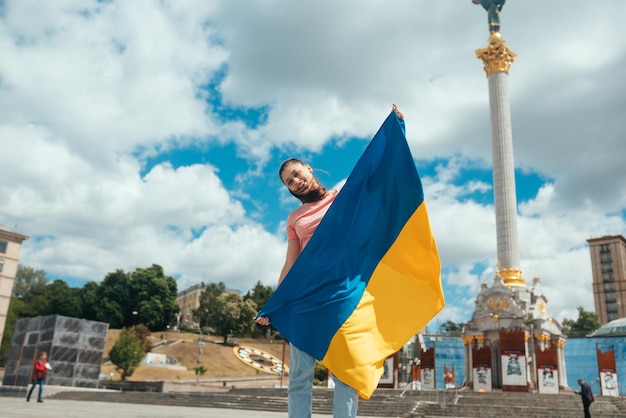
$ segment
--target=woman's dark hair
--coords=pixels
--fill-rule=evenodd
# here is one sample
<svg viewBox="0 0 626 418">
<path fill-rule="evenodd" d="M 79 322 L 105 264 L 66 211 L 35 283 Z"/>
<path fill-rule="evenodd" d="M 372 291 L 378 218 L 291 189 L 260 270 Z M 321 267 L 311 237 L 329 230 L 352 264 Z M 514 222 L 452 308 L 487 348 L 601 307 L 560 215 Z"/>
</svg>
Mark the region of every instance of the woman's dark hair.
<svg viewBox="0 0 626 418">
<path fill-rule="evenodd" d="M 303 203 L 309 203 L 317 201 L 323 198 L 327 194 L 327 189 L 324 187 L 316 176 L 313 176 L 313 178 L 316 183 L 318 187 L 311 189 L 307 194 L 301 195 L 296 194 L 290 190 L 289 191 L 292 195 L 298 199 Z M 282 182 L 282 174 L 288 165 L 294 163 L 298 163 L 306 166 L 306 163 L 299 159 L 295 158 L 290 158 L 282 163 L 279 169 L 279 176 Z"/>
</svg>

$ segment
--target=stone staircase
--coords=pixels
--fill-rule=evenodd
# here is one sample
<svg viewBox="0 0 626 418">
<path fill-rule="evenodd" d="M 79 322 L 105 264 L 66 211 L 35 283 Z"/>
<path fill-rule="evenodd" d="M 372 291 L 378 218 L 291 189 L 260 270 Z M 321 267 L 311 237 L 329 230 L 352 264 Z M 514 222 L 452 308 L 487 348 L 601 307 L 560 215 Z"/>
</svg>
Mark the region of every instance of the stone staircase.
<svg viewBox="0 0 626 418">
<path fill-rule="evenodd" d="M 54 399 L 142 404 L 146 403 L 160 405 L 200 407 L 287 412 L 287 393 L 286 388 L 237 388 L 225 392 L 219 391 L 186 393 L 122 392 L 91 392 L 71 391 L 56 393 L 49 398 Z M 412 396 L 398 397 L 399 391 L 386 391 L 382 393 L 376 393 L 369 401 L 359 401 L 359 415 L 377 417 L 409 417 L 416 404 L 416 399 Z M 332 415 L 333 394 L 332 390 L 316 388 L 313 393 L 313 413 Z"/>
<path fill-rule="evenodd" d="M 510 418 L 568 418 L 582 416 L 582 406 L 579 396 L 573 394 L 543 395 L 528 393 L 495 392 L 491 393 L 453 392 L 408 392 L 400 396 L 400 391 L 387 389 L 378 389 L 369 401 L 359 401 L 359 416 L 381 417 L 426 418 L 432 417 L 477 418 L 505 417 Z M 140 404 L 144 403 L 164 405 L 287 412 L 287 397 L 285 388 L 234 388 L 228 391 L 193 393 L 148 393 L 126 392 L 63 392 L 55 394 L 50 398 L 89 401 L 104 401 Z M 592 415 L 610 418 L 626 418 L 626 401 L 622 398 L 611 398 L 598 396 L 591 409 Z M 332 390 L 315 388 L 313 399 L 313 412 L 319 414 L 332 415 Z"/>
<path fill-rule="evenodd" d="M 519 417 L 530 418 L 568 418 L 582 416 L 583 412 L 582 403 L 579 396 L 574 394 L 544 395 L 533 393 L 494 392 L 488 393 L 459 392 L 456 400 L 450 403 L 418 401 L 412 413 L 414 417 L 440 417 L 487 418 L 506 417 L 515 418 Z M 610 418 L 626 418 L 626 401 L 622 398 L 615 398 L 596 396 L 596 400 L 591 407 L 592 416 L 598 416 Z"/>
</svg>

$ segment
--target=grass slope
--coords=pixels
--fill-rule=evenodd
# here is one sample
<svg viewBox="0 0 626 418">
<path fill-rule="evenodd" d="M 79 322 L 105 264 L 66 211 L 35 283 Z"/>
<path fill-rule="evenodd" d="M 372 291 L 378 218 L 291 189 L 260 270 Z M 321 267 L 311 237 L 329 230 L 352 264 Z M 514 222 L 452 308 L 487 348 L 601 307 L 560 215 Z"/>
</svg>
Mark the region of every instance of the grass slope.
<svg viewBox="0 0 626 418">
<path fill-rule="evenodd" d="M 195 379 L 196 375 L 193 369 L 197 364 L 199 352 L 198 335 L 189 333 L 169 332 L 162 332 L 151 335 L 151 343 L 155 345 L 162 341 L 170 343 L 180 340 L 177 344 L 168 344 L 151 350 L 156 353 L 164 353 L 178 360 L 180 366 L 186 367 L 187 371 L 179 370 L 173 370 L 162 367 L 148 366 L 140 366 L 128 380 L 135 381 L 181 379 Z M 201 347 L 200 362 L 207 370 L 203 378 L 218 377 L 251 377 L 265 374 L 244 364 L 234 355 L 232 346 L 225 346 L 221 344 L 222 338 L 213 336 L 204 336 L 204 343 Z M 238 345 L 250 346 L 272 355 L 279 359 L 282 359 L 283 342 L 263 339 L 239 339 Z M 108 333 L 104 351 L 104 359 L 108 360 L 109 353 L 119 336 L 120 330 L 110 329 Z M 108 376 L 113 372 L 113 378 L 118 381 L 121 377 L 110 362 L 106 362 L 101 368 L 102 372 Z M 285 364 L 289 363 L 289 345 L 285 344 Z"/>
</svg>

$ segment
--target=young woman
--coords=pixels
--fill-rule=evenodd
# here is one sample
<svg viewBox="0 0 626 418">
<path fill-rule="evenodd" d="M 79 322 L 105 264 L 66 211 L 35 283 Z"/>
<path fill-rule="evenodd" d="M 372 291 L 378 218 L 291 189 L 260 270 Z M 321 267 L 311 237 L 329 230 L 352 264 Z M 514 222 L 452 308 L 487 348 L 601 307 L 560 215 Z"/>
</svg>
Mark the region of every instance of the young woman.
<svg viewBox="0 0 626 418">
<path fill-rule="evenodd" d="M 288 241 L 286 259 L 278 280 L 279 286 L 312 236 L 320 222 L 337 195 L 339 191 L 326 189 L 314 175 L 312 167 L 299 159 L 292 158 L 282 163 L 279 169 L 279 175 L 282 182 L 289 190 L 291 194 L 302 202 L 301 206 L 289 214 L 287 221 L 287 235 Z M 315 363 L 314 358 L 291 344 L 290 349 L 290 362 L 288 396 L 289 418 L 310 418 L 312 413 L 312 392 Z M 335 378 L 333 413 L 334 418 L 356 418 L 358 403 L 357 391 Z M 259 317 L 255 321 L 262 325 L 269 325 L 269 317 Z M 397 112 L 399 119 L 404 118 L 394 103 L 393 110 Z"/>
<path fill-rule="evenodd" d="M 33 374 L 32 385 L 28 393 L 27 397 L 27 401 L 29 401 L 33 391 L 36 386 L 39 385 L 39 389 L 38 393 L 37 402 L 43 402 L 42 397 L 43 388 L 47 372 L 47 371 L 51 370 L 51 366 L 49 364 L 47 360 L 47 352 L 41 352 L 39 359 L 36 360 L 34 364 L 34 370 Z"/>
</svg>

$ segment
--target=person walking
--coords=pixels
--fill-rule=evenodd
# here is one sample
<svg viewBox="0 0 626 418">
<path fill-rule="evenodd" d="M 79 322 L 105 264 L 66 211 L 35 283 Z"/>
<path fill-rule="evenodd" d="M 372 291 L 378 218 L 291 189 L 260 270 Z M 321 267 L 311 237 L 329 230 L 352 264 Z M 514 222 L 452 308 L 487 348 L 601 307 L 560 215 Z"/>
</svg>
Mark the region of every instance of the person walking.
<svg viewBox="0 0 626 418">
<path fill-rule="evenodd" d="M 296 158 L 292 158 L 283 162 L 279 169 L 279 177 L 292 195 L 302 202 L 302 205 L 289 214 L 287 221 L 287 252 L 285 262 L 281 271 L 278 282 L 279 286 L 312 236 L 324 216 L 338 194 L 338 190 L 329 190 L 324 187 L 313 173 L 312 166 Z M 290 363 L 288 393 L 288 418 L 310 418 L 312 414 L 312 398 L 315 358 L 290 343 Z M 335 383 L 333 405 L 333 418 L 353 418 L 357 416 L 358 402 L 358 395 L 356 390 L 334 377 Z M 269 317 L 257 317 L 254 322 L 266 326 L 270 324 Z M 398 118 L 403 119 L 402 114 L 394 103 L 393 110 L 397 112 Z"/>
<path fill-rule="evenodd" d="M 42 397 L 44 382 L 48 371 L 51 370 L 51 367 L 47 360 L 47 352 L 41 352 L 39 359 L 36 360 L 34 364 L 34 370 L 32 384 L 26 399 L 29 403 L 33 391 L 36 386 L 39 385 L 39 389 L 38 393 L 37 402 L 43 402 Z"/>
<path fill-rule="evenodd" d="M 592 402 L 594 402 L 594 397 L 590 385 L 585 382 L 581 379 L 578 379 L 578 383 L 582 389 L 578 392 L 579 391 L 575 392 L 581 396 L 584 409 L 584 414 L 585 418 L 589 418 L 591 417 L 589 409 Z"/>
</svg>

